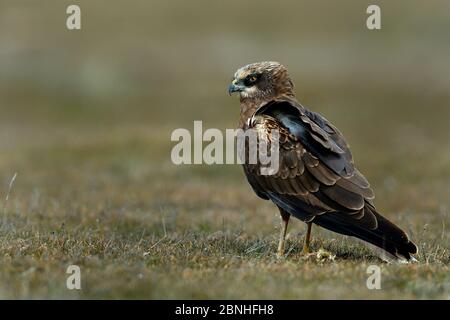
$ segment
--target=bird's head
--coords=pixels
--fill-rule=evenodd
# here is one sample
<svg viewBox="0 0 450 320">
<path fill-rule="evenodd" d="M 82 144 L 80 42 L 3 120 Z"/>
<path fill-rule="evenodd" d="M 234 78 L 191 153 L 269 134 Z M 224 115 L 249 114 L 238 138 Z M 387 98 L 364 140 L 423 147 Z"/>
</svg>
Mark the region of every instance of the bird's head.
<svg viewBox="0 0 450 320">
<path fill-rule="evenodd" d="M 239 92 L 241 100 L 259 100 L 261 101 L 273 99 L 282 95 L 288 95 L 293 96 L 293 84 L 285 67 L 277 62 L 259 62 L 247 65 L 238 69 L 234 75 L 232 82 L 228 87 L 228 91 L 230 95 L 235 92 Z"/>
</svg>

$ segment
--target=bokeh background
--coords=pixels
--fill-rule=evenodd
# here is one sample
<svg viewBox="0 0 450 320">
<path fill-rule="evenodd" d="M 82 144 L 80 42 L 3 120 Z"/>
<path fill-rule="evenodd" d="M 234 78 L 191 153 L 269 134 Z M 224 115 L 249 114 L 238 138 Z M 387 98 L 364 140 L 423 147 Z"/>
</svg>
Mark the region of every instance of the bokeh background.
<svg viewBox="0 0 450 320">
<path fill-rule="evenodd" d="M 220 2 L 171 0 L 121 1 L 1 0 L 0 5 L 0 257 L 0 298 L 425 298 L 450 298 L 448 268 L 449 260 L 450 150 L 450 26 L 448 1 L 257 1 L 229 0 Z M 194 120 L 202 120 L 204 128 L 235 128 L 239 112 L 237 97 L 228 97 L 226 88 L 237 67 L 260 60 L 276 60 L 287 66 L 295 83 L 298 100 L 313 111 L 319 112 L 339 127 L 349 141 L 358 167 L 370 180 L 376 192 L 376 207 L 409 232 L 420 248 L 420 264 L 402 268 L 384 265 L 384 290 L 370 291 L 365 286 L 367 264 L 378 263 L 363 246 L 326 231 L 314 229 L 315 248 L 324 247 L 338 254 L 335 262 L 323 265 L 298 257 L 305 226 L 299 222 L 292 223 L 289 236 L 290 259 L 280 263 L 273 258 L 278 234 L 278 211 L 270 204 L 255 198 L 239 166 L 174 166 L 170 159 L 170 133 L 178 127 L 192 129 Z M 67 291 L 65 268 L 71 264 L 81 265 L 83 290 Z M 377 3 L 382 9 L 382 30 L 372 32 L 366 28 L 366 7 Z M 71 4 L 81 5 L 82 31 L 66 30 L 66 7 Z M 18 176 L 10 189 L 10 180 L 16 172 Z"/>
</svg>

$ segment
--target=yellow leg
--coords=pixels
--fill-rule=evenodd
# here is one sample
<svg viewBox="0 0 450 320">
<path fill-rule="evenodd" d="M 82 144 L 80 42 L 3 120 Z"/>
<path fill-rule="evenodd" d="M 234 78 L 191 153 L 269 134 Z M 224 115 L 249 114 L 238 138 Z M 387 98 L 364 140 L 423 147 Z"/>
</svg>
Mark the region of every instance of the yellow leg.
<svg viewBox="0 0 450 320">
<path fill-rule="evenodd" d="M 280 258 L 284 257 L 285 245 L 285 239 L 287 231 L 287 229 L 290 217 L 290 214 L 280 209 L 281 221 L 280 235 L 277 253 L 277 257 Z"/>
<path fill-rule="evenodd" d="M 307 225 L 307 232 L 304 245 L 303 248 L 303 254 L 307 254 L 310 253 L 310 246 L 309 248 L 310 243 L 311 231 L 312 227 L 312 223 L 310 222 L 308 222 Z"/>
</svg>

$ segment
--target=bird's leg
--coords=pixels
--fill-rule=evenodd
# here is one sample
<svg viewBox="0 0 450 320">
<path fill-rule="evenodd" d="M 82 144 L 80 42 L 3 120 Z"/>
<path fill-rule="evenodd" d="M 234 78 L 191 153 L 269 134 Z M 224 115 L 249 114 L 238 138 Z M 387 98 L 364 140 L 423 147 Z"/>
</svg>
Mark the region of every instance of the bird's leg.
<svg viewBox="0 0 450 320">
<path fill-rule="evenodd" d="M 290 214 L 281 209 L 280 210 L 281 222 L 280 235 L 277 253 L 277 257 L 281 259 L 284 255 L 285 247 L 285 236 L 286 238 L 287 229 L 290 217 Z"/>
<path fill-rule="evenodd" d="M 304 245 L 303 248 L 303 254 L 307 254 L 310 253 L 310 246 L 309 248 L 312 225 L 312 222 L 308 222 L 307 225 L 307 232 Z"/>
</svg>

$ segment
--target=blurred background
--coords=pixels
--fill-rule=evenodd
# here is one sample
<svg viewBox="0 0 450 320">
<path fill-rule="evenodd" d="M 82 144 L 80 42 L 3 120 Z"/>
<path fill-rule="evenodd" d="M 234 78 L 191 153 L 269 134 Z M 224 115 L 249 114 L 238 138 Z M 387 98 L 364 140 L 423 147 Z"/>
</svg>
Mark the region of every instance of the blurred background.
<svg viewBox="0 0 450 320">
<path fill-rule="evenodd" d="M 259 237 L 276 235 L 277 213 L 273 206 L 257 199 L 246 182 L 240 166 L 174 166 L 170 161 L 171 131 L 181 127 L 192 129 L 194 120 L 203 120 L 203 128 L 235 128 L 239 114 L 238 98 L 227 96 L 227 87 L 236 69 L 245 64 L 266 60 L 279 61 L 288 68 L 293 79 L 298 100 L 307 107 L 322 114 L 339 128 L 350 143 L 357 165 L 375 187 L 377 207 L 415 236 L 429 230 L 423 246 L 432 246 L 437 234 L 442 235 L 441 249 L 449 246 L 449 236 L 443 232 L 450 222 L 448 207 L 450 203 L 450 78 L 450 1 L 257 1 L 229 0 L 220 2 L 171 0 L 121 1 L 1 0 L 0 7 L 0 194 L 3 206 L 1 230 L 3 261 L 3 283 L 0 292 L 4 297 L 60 297 L 68 294 L 47 277 L 65 276 L 57 261 L 86 263 L 85 256 L 94 257 L 93 274 L 109 261 L 138 261 L 143 269 L 151 262 L 142 261 L 140 250 L 134 257 L 110 256 L 105 249 L 90 249 L 88 240 L 79 244 L 84 249 L 62 252 L 52 247 L 54 232 L 60 232 L 62 237 L 86 239 L 101 234 L 107 243 L 112 235 L 126 238 L 144 233 L 155 236 L 192 230 L 209 234 L 225 227 Z M 66 9 L 71 3 L 81 6 L 82 30 L 69 32 L 66 27 Z M 366 28 L 366 9 L 370 3 L 381 6 L 382 30 L 372 32 Z M 170 278 L 157 294 L 145 291 L 148 297 L 180 297 L 169 289 Z M 95 297 L 109 296 L 108 289 L 100 285 L 83 293 Z M 12 176 L 18 172 L 8 201 L 4 201 Z M 292 225 L 293 232 L 303 232 L 303 224 Z M 163 271 L 165 263 L 155 262 Z M 158 239 L 142 237 L 150 243 Z"/>
</svg>

